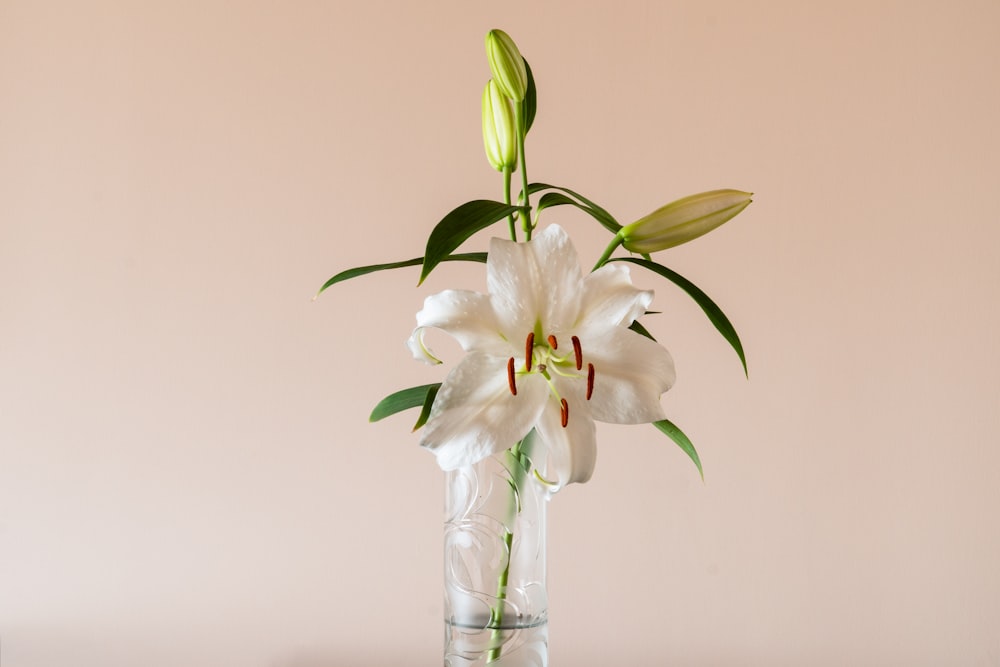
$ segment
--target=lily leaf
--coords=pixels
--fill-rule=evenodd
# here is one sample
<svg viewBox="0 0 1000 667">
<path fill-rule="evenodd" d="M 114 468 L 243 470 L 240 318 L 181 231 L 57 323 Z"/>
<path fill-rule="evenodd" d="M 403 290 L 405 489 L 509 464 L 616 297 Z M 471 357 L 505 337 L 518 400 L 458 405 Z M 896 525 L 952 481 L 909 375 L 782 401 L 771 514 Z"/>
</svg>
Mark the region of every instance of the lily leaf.
<svg viewBox="0 0 1000 667">
<path fill-rule="evenodd" d="M 422 427 L 427 421 L 429 417 L 431 409 L 441 384 L 440 383 L 433 385 L 429 385 L 420 414 L 412 430 L 415 431 Z"/>
<path fill-rule="evenodd" d="M 546 208 L 563 205 L 572 205 L 581 208 L 587 208 L 575 200 L 565 195 L 558 192 L 548 192 L 541 197 L 537 205 L 537 210 L 540 212 Z"/>
<path fill-rule="evenodd" d="M 548 207 L 564 205 L 572 205 L 591 216 L 600 224 L 611 232 L 617 224 L 604 213 L 600 213 L 594 209 L 567 196 L 558 192 L 547 192 L 539 199 L 538 208 L 539 212 Z"/>
<path fill-rule="evenodd" d="M 652 425 L 672 439 L 691 459 L 695 463 L 703 482 L 704 480 L 704 475 L 700 459 L 691 441 L 678 427 L 668 420 L 664 419 L 659 421 L 653 422 Z"/>
<path fill-rule="evenodd" d="M 609 212 L 592 201 L 573 191 L 563 187 L 540 183 L 534 183 L 528 185 L 528 192 L 531 194 L 543 190 L 558 190 L 574 198 L 580 202 L 564 201 L 559 203 L 572 203 L 593 217 L 603 226 L 616 235 L 622 227 Z"/>
<path fill-rule="evenodd" d="M 373 410 L 369 418 L 369 422 L 375 422 L 402 411 L 408 409 L 425 405 L 429 393 L 436 393 L 442 383 L 436 383 L 405 389 L 391 394 L 380 401 Z"/>
<path fill-rule="evenodd" d="M 656 339 L 650 333 L 638 320 L 634 320 L 628 328 L 646 337 L 655 342 Z"/>
<path fill-rule="evenodd" d="M 422 283 L 435 267 L 472 235 L 494 223 L 520 210 L 520 207 L 507 205 L 500 202 L 488 200 L 474 200 L 461 205 L 446 215 L 433 229 L 427 243 L 421 275 L 418 284 Z"/>
<path fill-rule="evenodd" d="M 734 327 L 720 308 L 700 289 L 684 277 L 668 268 L 650 260 L 629 257 L 627 258 L 614 258 L 609 261 L 619 261 L 633 263 L 648 269 L 666 278 L 675 284 L 691 296 L 702 309 L 716 328 L 730 344 L 736 352 L 741 362 L 746 376 L 748 377 L 748 371 L 744 351 L 742 345 Z"/>
<path fill-rule="evenodd" d="M 530 65 L 525 58 L 524 62 L 527 76 L 527 85 L 525 97 L 523 102 L 525 106 L 525 135 L 530 130 L 536 114 L 537 100 L 537 93 L 535 83 Z"/>
<path fill-rule="evenodd" d="M 383 270 L 421 265 L 424 260 L 423 256 L 412 259 L 398 262 L 358 267 L 343 271 L 330 278 L 319 290 L 316 296 L 332 285 L 352 278 Z M 470 261 L 483 263 L 487 262 L 487 252 L 475 252 L 449 255 L 441 261 Z"/>
</svg>

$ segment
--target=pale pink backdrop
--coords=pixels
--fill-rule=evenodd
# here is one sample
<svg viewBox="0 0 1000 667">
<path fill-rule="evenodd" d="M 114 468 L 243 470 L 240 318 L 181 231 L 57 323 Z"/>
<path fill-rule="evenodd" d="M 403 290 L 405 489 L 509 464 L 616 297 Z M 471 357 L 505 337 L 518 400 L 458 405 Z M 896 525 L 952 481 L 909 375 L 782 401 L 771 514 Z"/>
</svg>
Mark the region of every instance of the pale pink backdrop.
<svg viewBox="0 0 1000 667">
<path fill-rule="evenodd" d="M 1000 5 L 996 2 L 471 2 L 0 2 L 0 663 L 1 667 L 239 666 L 316 667 L 441 664 L 440 538 L 442 475 L 401 418 L 369 426 L 367 412 L 386 392 L 443 377 L 411 360 L 403 345 L 424 296 L 447 287 L 482 287 L 482 267 L 443 267 L 419 290 L 414 269 L 358 279 L 311 302 L 317 286 L 342 267 L 418 256 L 432 223 L 466 198 L 499 197 L 499 182 L 482 157 L 478 96 L 488 76 L 481 39 L 490 27 L 504 27 L 518 40 L 539 81 L 539 114 L 528 145 L 531 178 L 581 190 L 627 222 L 676 197 L 721 186 L 754 190 L 756 203 L 727 227 L 661 258 L 714 296 L 742 333 L 751 369 L 745 381 L 735 356 L 686 296 L 637 272 L 664 313 L 649 324 L 677 358 L 679 380 L 663 405 L 699 446 L 707 472 L 705 485 L 680 451 L 650 428 L 603 427 L 595 479 L 554 498 L 549 533 L 552 665 L 1000 665 L 1000 215 Z M 590 263 L 604 242 L 603 231 L 588 219 L 553 210 Z"/>
</svg>

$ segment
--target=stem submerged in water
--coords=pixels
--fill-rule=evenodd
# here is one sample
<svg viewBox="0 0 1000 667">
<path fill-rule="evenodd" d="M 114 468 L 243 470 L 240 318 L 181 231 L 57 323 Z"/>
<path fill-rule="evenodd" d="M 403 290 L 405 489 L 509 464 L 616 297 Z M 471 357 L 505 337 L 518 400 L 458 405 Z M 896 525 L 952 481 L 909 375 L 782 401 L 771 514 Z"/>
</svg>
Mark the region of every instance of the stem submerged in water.
<svg viewBox="0 0 1000 667">
<path fill-rule="evenodd" d="M 512 545 L 513 535 L 512 531 L 505 531 L 504 541 L 508 554 L 507 563 L 498 578 L 497 593 L 497 604 L 491 611 L 490 625 L 493 629 L 491 635 L 491 647 L 487 655 L 487 664 L 499 659 L 501 653 L 502 643 L 504 605 L 510 566 L 510 553 Z"/>
<path fill-rule="evenodd" d="M 496 599 L 496 605 L 491 610 L 490 627 L 492 628 L 491 639 L 491 647 L 487 655 L 487 663 L 492 663 L 500 658 L 502 648 L 504 612 L 512 556 L 513 534 L 513 527 L 520 510 L 519 492 L 525 477 L 526 468 L 524 458 L 527 453 L 522 451 L 523 440 L 507 451 L 509 466 L 511 492 L 509 501 L 507 529 L 505 529 L 504 540 L 507 559 L 503 569 L 498 577 Z"/>
</svg>

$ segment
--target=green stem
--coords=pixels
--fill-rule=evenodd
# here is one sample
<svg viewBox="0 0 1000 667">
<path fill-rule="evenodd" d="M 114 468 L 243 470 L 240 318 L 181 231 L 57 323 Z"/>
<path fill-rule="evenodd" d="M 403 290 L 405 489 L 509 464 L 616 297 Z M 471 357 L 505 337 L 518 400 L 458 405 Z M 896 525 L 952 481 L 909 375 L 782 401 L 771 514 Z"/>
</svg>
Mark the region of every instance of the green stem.
<svg viewBox="0 0 1000 667">
<path fill-rule="evenodd" d="M 523 207 L 522 212 L 522 226 L 526 235 L 526 241 L 531 241 L 533 226 L 530 213 L 530 200 L 528 192 L 528 183 L 525 154 L 525 137 L 526 133 L 525 122 L 525 101 L 514 104 L 515 118 L 515 124 L 517 135 L 519 165 L 521 174 L 523 203 L 519 202 Z"/>
<path fill-rule="evenodd" d="M 616 248 L 622 244 L 623 239 L 620 233 L 615 235 L 611 243 L 607 247 L 601 257 L 599 258 L 592 271 L 595 271 L 606 263 Z"/>
<path fill-rule="evenodd" d="M 501 657 L 504 613 L 504 605 L 507 595 L 507 590 L 512 552 L 513 532 L 505 529 L 504 541 L 507 558 L 506 564 L 498 577 L 496 597 L 498 602 L 491 610 L 490 626 L 492 630 L 491 635 L 491 647 L 487 654 L 487 663 L 493 663 Z M 519 501 L 518 494 L 524 479 L 525 469 L 521 461 L 521 447 L 524 441 L 520 441 L 507 451 L 511 480 L 511 490 L 509 510 L 508 515 L 511 528 L 519 511 Z"/>
<path fill-rule="evenodd" d="M 497 593 L 498 601 L 496 607 L 491 610 L 491 616 L 490 625 L 493 629 L 491 635 L 491 646 L 487 655 L 487 663 L 492 663 L 500 658 L 502 647 L 504 604 L 506 597 L 506 591 L 509 575 L 509 555 L 508 562 L 498 578 Z M 513 532 L 507 531 L 504 536 L 504 542 L 508 555 L 512 549 Z"/>
<path fill-rule="evenodd" d="M 504 201 L 507 205 L 511 205 L 510 185 L 511 187 L 511 168 L 506 166 L 503 168 L 504 188 Z M 508 223 L 509 233 L 512 241 L 517 242 L 515 220 L 513 214 L 509 214 L 508 217 Z"/>
</svg>

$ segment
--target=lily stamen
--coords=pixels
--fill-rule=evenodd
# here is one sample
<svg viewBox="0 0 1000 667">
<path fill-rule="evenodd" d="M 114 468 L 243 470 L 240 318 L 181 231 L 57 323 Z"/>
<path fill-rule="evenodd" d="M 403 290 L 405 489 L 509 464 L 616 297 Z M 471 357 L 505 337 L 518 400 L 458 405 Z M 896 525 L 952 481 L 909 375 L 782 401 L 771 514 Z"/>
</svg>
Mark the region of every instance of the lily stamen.
<svg viewBox="0 0 1000 667">
<path fill-rule="evenodd" d="M 514 357 L 511 357 L 508 362 L 507 367 L 507 372 L 510 392 L 515 396 L 517 395 L 517 390 L 515 380 L 515 361 Z"/>
<path fill-rule="evenodd" d="M 586 396 L 586 400 L 590 400 L 592 396 L 594 387 L 595 372 L 595 368 L 593 363 L 588 363 L 587 384 Z"/>
<path fill-rule="evenodd" d="M 534 346 L 534 332 L 529 332 L 526 339 L 525 350 L 525 367 L 526 371 L 530 372 L 532 367 L 532 361 Z"/>
<path fill-rule="evenodd" d="M 568 404 L 565 398 L 561 398 L 561 424 L 563 428 L 566 428 L 568 424 L 569 411 Z"/>
<path fill-rule="evenodd" d="M 549 335 L 547 338 L 548 343 L 553 350 L 558 350 L 558 343 L 556 337 L 553 335 Z"/>
<path fill-rule="evenodd" d="M 574 352 L 576 364 L 576 369 L 581 371 L 583 358 L 582 357 L 582 349 L 580 341 L 577 336 L 573 336 L 572 341 Z"/>
</svg>

